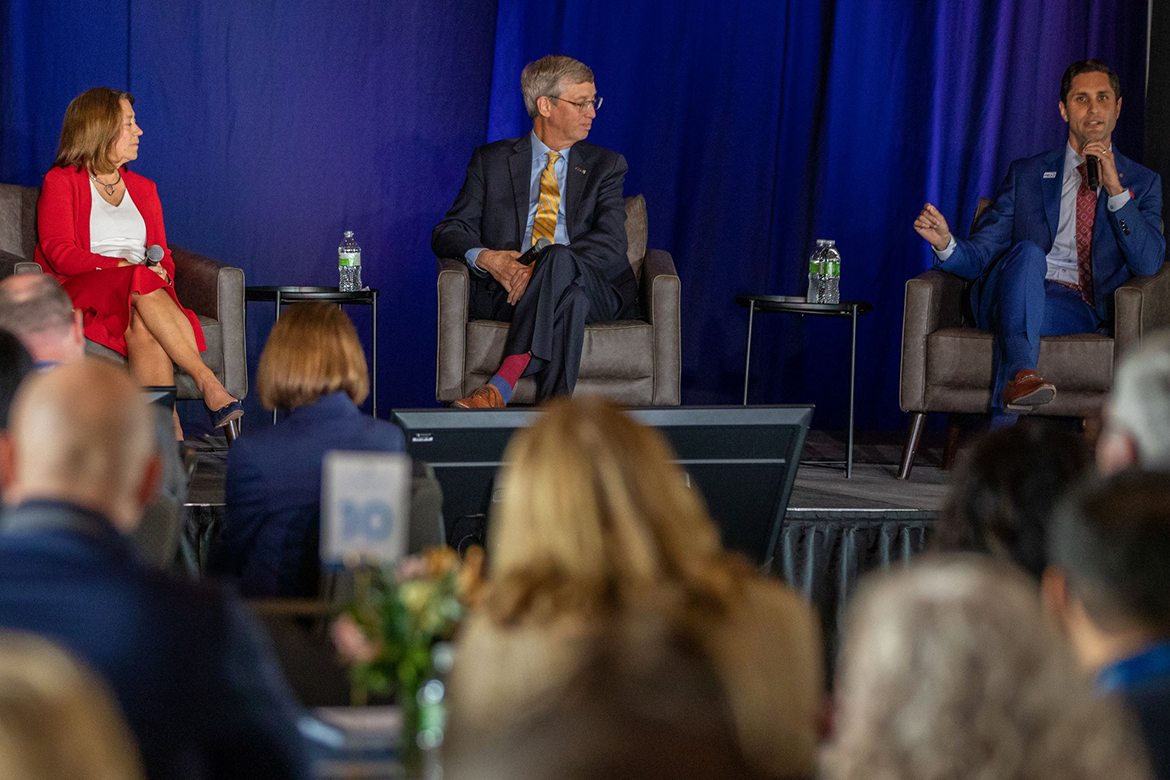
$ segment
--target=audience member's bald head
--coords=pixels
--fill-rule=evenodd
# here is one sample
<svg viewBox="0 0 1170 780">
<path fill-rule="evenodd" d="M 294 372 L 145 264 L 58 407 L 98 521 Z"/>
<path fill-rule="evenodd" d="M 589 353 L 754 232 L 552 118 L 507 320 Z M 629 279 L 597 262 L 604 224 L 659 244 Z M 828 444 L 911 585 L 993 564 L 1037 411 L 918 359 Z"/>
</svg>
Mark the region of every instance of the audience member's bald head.
<svg viewBox="0 0 1170 780">
<path fill-rule="evenodd" d="M 7 277 L 0 282 L 0 328 L 14 333 L 25 345 L 36 361 L 71 363 L 81 358 L 84 352 L 84 341 L 80 313 L 75 312 L 70 297 L 56 280 L 46 274 L 21 274 Z"/>
<path fill-rule="evenodd" d="M 12 407 L 9 428 L 0 459 L 5 500 L 10 503 L 35 498 L 67 500 L 100 511 L 125 531 L 137 524 L 142 507 L 149 501 L 158 477 L 154 424 L 147 403 L 126 372 L 100 361 L 82 361 L 27 379 L 18 393 Z"/>
</svg>

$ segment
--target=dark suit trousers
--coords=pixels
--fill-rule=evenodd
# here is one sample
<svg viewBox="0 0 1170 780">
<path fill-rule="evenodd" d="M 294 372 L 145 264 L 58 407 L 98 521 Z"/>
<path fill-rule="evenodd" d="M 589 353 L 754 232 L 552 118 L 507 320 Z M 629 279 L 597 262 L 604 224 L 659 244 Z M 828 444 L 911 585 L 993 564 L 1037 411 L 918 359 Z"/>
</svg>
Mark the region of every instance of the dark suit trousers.
<svg viewBox="0 0 1170 780">
<path fill-rule="evenodd" d="M 538 256 L 529 284 L 516 306 L 507 304 L 507 294 L 499 283 L 490 278 L 472 286 L 468 312 L 474 319 L 493 319 L 512 322 L 505 345 L 505 356 L 531 352 L 532 358 L 524 375 L 535 374 L 538 402 L 558 394 L 572 393 L 577 381 L 583 348 L 585 324 L 635 316 L 635 313 L 621 311 L 621 299 L 603 273 L 579 259 L 569 246 L 553 245 Z"/>
</svg>

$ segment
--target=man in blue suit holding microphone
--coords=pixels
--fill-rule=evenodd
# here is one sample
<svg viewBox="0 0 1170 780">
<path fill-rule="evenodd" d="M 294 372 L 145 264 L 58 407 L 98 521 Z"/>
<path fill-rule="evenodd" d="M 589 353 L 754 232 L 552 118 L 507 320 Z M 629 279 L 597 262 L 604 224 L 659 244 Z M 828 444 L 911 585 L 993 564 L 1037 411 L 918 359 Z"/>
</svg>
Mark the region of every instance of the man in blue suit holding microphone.
<svg viewBox="0 0 1170 780">
<path fill-rule="evenodd" d="M 993 366 L 995 380 L 991 403 L 994 422 L 1002 424 L 1053 399 L 1057 389 L 1036 372 L 1041 336 L 1092 332 L 1113 320 L 1113 291 L 1132 276 L 1153 275 L 1162 264 L 1166 246 L 1161 230 L 1162 197 L 1160 176 L 1115 151 L 1110 140 L 1122 105 L 1118 76 L 1102 62 L 1091 59 L 1070 64 L 1061 81 L 1060 113 L 1069 126 L 1068 142 L 1062 148 L 1011 163 L 1006 178 L 969 239 L 955 239 L 939 209 L 927 203 L 913 224 L 917 232 L 933 246 L 936 267 L 972 281 L 971 304 L 979 327 L 994 333 Z"/>
</svg>

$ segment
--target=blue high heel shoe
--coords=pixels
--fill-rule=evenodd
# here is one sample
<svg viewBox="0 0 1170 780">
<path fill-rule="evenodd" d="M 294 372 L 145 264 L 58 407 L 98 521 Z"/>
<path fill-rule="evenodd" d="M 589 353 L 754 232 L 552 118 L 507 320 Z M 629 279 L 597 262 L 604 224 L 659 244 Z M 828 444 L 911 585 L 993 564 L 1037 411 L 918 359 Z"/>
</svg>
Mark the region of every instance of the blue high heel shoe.
<svg viewBox="0 0 1170 780">
<path fill-rule="evenodd" d="M 241 402 L 236 399 L 228 404 L 216 410 L 209 409 L 208 413 L 212 423 L 215 428 L 221 428 L 226 426 L 233 421 L 242 418 L 244 411 Z"/>
</svg>

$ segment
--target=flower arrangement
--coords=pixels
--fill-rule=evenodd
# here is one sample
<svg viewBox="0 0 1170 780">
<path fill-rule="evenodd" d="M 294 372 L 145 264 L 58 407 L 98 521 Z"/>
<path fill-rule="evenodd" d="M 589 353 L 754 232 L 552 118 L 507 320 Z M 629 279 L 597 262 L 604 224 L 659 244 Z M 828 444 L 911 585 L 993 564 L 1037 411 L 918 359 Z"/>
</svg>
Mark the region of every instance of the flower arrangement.
<svg viewBox="0 0 1170 780">
<path fill-rule="evenodd" d="M 424 682 L 435 675 L 432 648 L 437 644 L 451 640 L 464 617 L 469 597 L 478 585 L 483 553 L 478 548 L 469 552 L 465 562 L 451 548 L 430 548 L 420 555 L 403 559 L 391 570 L 361 570 L 356 574 L 356 600 L 332 626 L 332 637 L 344 662 L 348 664 L 357 699 L 364 698 L 364 692 L 395 695 L 404 706 L 411 706 L 409 700 Z"/>
</svg>

